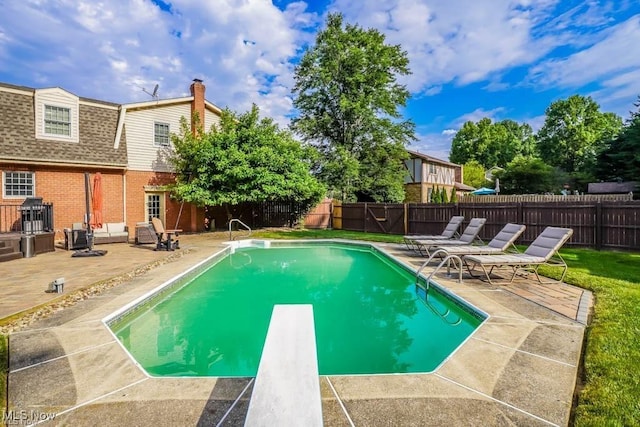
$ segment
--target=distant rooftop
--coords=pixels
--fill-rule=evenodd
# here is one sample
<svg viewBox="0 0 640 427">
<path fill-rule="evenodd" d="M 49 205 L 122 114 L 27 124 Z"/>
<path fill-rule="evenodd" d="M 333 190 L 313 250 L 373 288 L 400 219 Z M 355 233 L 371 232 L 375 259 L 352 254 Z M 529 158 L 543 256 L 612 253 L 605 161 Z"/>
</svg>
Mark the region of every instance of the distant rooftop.
<svg viewBox="0 0 640 427">
<path fill-rule="evenodd" d="M 610 182 L 588 183 L 588 194 L 617 194 L 635 192 L 638 188 L 638 183 L 633 181 L 626 182 Z"/>
</svg>

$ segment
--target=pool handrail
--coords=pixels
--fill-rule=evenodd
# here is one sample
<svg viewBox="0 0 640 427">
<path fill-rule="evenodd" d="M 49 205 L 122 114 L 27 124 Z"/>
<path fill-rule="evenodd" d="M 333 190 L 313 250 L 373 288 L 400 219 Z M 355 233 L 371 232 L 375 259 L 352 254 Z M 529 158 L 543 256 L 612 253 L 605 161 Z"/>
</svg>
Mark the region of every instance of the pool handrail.
<svg viewBox="0 0 640 427">
<path fill-rule="evenodd" d="M 458 283 L 462 283 L 462 267 L 463 269 L 462 261 L 460 257 L 454 254 L 448 254 L 444 248 L 439 248 L 430 255 L 429 257 L 421 266 L 416 272 L 416 284 L 418 283 L 422 270 L 426 267 L 435 256 L 440 253 L 444 253 L 447 254 L 442 260 L 438 266 L 431 272 L 426 281 L 427 283 L 427 287 L 429 286 L 429 282 L 436 272 L 445 264 L 447 264 L 447 275 L 451 278 L 451 260 L 453 260 L 454 265 L 458 270 Z M 456 260 L 458 263 L 456 266 Z"/>
<path fill-rule="evenodd" d="M 230 241 L 234 240 L 232 236 L 232 225 L 235 221 L 241 225 L 246 228 L 249 232 L 247 235 L 241 237 L 248 237 L 252 234 L 252 230 L 249 226 L 244 223 L 239 219 L 234 218 L 229 221 L 229 241 Z"/>
</svg>

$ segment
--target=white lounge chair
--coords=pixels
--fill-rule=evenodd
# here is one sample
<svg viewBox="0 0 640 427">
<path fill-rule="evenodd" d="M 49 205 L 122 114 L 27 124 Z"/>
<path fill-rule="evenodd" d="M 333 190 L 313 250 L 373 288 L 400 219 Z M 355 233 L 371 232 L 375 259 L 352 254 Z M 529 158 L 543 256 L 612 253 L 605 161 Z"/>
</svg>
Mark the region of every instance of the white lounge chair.
<svg viewBox="0 0 640 427">
<path fill-rule="evenodd" d="M 527 226 L 518 224 L 508 223 L 503 227 L 487 245 L 461 245 L 437 246 L 431 250 L 433 255 L 439 254 L 441 258 L 450 255 L 464 256 L 469 255 L 498 255 L 510 251 L 518 253 L 515 242 L 525 230 Z"/>
<path fill-rule="evenodd" d="M 474 277 L 482 277 L 482 275 L 474 275 L 473 272 L 477 267 L 481 268 L 488 282 L 492 283 L 490 275 L 496 268 L 507 267 L 512 269 L 513 273 L 509 282 L 510 284 L 521 270 L 533 272 L 540 283 L 552 283 L 550 282 L 543 282 L 537 272 L 538 268 L 542 265 L 558 266 L 564 268 L 560 280 L 563 281 L 568 267 L 558 251 L 573 234 L 573 230 L 568 228 L 551 227 L 547 227 L 529 246 L 524 253 L 518 254 L 486 255 L 466 255 L 462 257 L 462 261 L 467 268 L 470 274 Z"/>
<path fill-rule="evenodd" d="M 426 256 L 430 256 L 430 249 L 441 246 L 460 245 L 470 245 L 477 240 L 482 244 L 482 240 L 478 238 L 479 233 L 487 220 L 484 218 L 472 218 L 459 239 L 441 240 L 437 239 L 415 240 L 415 245 L 422 255 Z"/>
<path fill-rule="evenodd" d="M 449 222 L 443 231 L 440 235 L 404 235 L 404 242 L 408 249 L 412 249 L 417 250 L 415 244 L 415 240 L 438 239 L 451 239 L 455 237 L 460 226 L 464 220 L 464 216 L 452 216 Z"/>
</svg>

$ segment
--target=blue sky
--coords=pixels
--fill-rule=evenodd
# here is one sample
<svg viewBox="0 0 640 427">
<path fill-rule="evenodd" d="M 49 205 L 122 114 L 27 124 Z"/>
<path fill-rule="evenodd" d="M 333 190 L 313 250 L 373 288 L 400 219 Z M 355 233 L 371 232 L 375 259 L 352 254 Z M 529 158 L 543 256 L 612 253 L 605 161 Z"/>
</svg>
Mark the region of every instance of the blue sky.
<svg viewBox="0 0 640 427">
<path fill-rule="evenodd" d="M 348 22 L 383 31 L 389 43 L 399 44 L 408 52 L 412 74 L 402 80 L 413 96 L 403 112 L 416 123 L 418 140 L 410 148 L 447 160 L 452 136 L 466 120 L 478 120 L 484 117 L 528 122 L 537 130 L 544 121 L 544 109 L 552 102 L 577 93 L 594 97 L 604 111 L 614 112 L 626 119 L 640 92 L 640 3 L 636 0 L 588 1 L 558 0 L 349 0 L 294 1 L 282 0 L 115 0 L 104 2 L 89 0 L 0 0 L 0 82 L 39 88 L 59 86 L 81 96 L 123 103 L 150 99 L 143 88 L 150 92 L 157 83 L 161 99 L 186 95 L 192 78 L 204 79 L 207 99 L 215 104 L 242 112 L 256 102 L 263 114 L 272 117 L 285 127 L 294 113 L 290 92 L 294 67 L 307 46 L 312 43 L 328 12 L 342 12 Z"/>
</svg>

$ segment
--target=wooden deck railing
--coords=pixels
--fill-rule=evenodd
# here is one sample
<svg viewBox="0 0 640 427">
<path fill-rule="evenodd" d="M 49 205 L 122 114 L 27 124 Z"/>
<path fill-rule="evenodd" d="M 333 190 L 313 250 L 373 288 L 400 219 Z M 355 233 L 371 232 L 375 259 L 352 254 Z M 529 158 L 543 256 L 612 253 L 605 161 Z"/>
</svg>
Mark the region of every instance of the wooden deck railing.
<svg viewBox="0 0 640 427">
<path fill-rule="evenodd" d="M 0 205 L 0 233 L 27 233 L 31 234 L 46 231 L 53 231 L 53 204 L 48 203 L 44 203 L 38 206 L 23 207 L 18 204 L 10 204 Z"/>
</svg>

